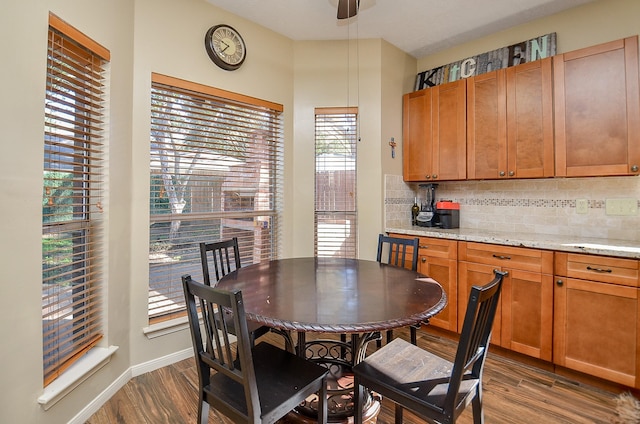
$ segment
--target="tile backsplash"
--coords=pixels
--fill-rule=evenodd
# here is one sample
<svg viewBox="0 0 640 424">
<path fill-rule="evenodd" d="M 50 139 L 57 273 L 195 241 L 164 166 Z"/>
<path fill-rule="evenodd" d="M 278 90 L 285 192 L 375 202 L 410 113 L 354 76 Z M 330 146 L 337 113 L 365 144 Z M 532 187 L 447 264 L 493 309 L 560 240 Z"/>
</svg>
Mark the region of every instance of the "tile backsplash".
<svg viewBox="0 0 640 424">
<path fill-rule="evenodd" d="M 640 241 L 640 216 L 608 216 L 605 212 L 605 199 L 634 199 L 640 205 L 640 177 L 623 177 L 561 178 L 522 180 L 475 181 L 440 182 L 436 194 L 437 200 L 447 199 L 460 202 L 460 227 L 493 231 L 507 231 Z M 385 224 L 391 227 L 406 225 L 410 222 L 410 210 L 415 198 L 421 194 L 417 183 L 405 183 L 401 175 L 385 175 Z M 587 199 L 588 209 L 586 214 L 576 214 L 576 199 Z"/>
</svg>

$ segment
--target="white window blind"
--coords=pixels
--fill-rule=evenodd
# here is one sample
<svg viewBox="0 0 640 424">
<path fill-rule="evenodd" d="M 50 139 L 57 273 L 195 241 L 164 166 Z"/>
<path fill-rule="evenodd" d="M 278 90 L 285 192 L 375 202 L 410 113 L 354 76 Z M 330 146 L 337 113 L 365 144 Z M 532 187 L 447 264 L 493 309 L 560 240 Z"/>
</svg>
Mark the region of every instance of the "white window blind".
<svg viewBox="0 0 640 424">
<path fill-rule="evenodd" d="M 203 281 L 198 244 L 238 237 L 242 266 L 277 257 L 282 185 L 282 163 L 283 145 L 281 105 L 153 73 L 152 79 L 151 108 L 150 172 L 149 315 L 151 321 L 166 319 L 185 312 L 181 275 L 188 274 Z"/>
<path fill-rule="evenodd" d="M 315 114 L 315 255 L 351 258 L 357 257 L 356 165 L 357 149 L 357 108 L 317 108 Z"/>
<path fill-rule="evenodd" d="M 44 385 L 48 384 L 77 359 L 95 345 L 103 335 L 101 294 L 103 283 L 102 274 L 104 245 L 103 225 L 104 137 L 106 74 L 109 52 L 55 16 L 50 14 L 49 24 L 45 110 L 42 251 L 43 290 L 42 301 Z"/>
</svg>

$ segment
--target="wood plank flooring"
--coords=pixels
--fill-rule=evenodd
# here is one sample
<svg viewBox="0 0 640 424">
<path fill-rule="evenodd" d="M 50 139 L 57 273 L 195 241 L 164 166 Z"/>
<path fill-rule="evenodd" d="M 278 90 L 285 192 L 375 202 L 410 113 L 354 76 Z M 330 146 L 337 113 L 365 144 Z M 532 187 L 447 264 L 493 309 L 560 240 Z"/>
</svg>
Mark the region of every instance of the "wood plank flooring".
<svg viewBox="0 0 640 424">
<path fill-rule="evenodd" d="M 588 423 L 596 424 L 603 423 L 610 424 L 616 420 L 615 399 L 618 394 L 576 382 L 549 372 L 508 359 L 490 351 L 485 367 L 483 399 L 484 403 L 485 422 L 489 424 Z M 195 423 L 197 419 L 197 375 L 193 359 L 187 359 L 149 373 L 133 378 L 87 421 L 88 424 L 153 424 L 168 423 L 172 424 Z M 418 345 L 449 359 L 453 358 L 456 346 L 454 341 L 419 330 Z M 378 424 L 393 423 L 393 403 L 383 399 L 382 410 L 378 418 Z M 232 423 L 229 419 L 212 410 L 209 423 Z M 461 424 L 473 423 L 470 405 L 457 422 Z M 405 424 L 421 423 L 425 421 L 406 411 Z M 263 338 L 274 344 L 281 344 L 282 338 L 269 334 Z M 395 334 L 408 340 L 410 334 L 403 329 Z"/>
</svg>

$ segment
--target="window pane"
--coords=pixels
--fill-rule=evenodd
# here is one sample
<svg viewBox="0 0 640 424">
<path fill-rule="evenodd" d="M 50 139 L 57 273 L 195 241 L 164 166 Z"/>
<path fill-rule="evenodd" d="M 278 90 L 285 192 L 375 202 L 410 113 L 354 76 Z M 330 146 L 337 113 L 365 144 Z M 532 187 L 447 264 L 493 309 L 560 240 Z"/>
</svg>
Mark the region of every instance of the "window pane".
<svg viewBox="0 0 640 424">
<path fill-rule="evenodd" d="M 42 296 L 44 385 L 52 381 L 77 358 L 87 351 L 102 337 L 102 266 L 103 256 L 102 195 L 104 174 L 103 165 L 103 139 L 105 68 L 107 63 L 96 54 L 65 35 L 65 30 L 72 29 L 55 19 L 49 30 L 45 110 L 42 252 L 43 291 Z"/>
<path fill-rule="evenodd" d="M 208 86 L 196 91 L 198 85 L 174 79 L 175 85 L 153 81 L 152 88 L 152 112 L 150 154 L 150 184 L 149 315 L 151 320 L 167 318 L 185 311 L 181 275 L 190 274 L 197 279 L 202 279 L 202 274 L 198 243 L 239 237 L 242 266 L 274 258 L 277 254 L 278 221 L 282 179 L 282 135 L 281 112 L 264 106 L 237 101 L 210 94 Z"/>
<path fill-rule="evenodd" d="M 315 119 L 315 148 L 316 152 L 315 193 L 315 256 L 329 256 L 355 258 L 357 254 L 356 167 L 357 139 L 357 110 L 333 108 L 329 110 L 317 109 Z"/>
</svg>

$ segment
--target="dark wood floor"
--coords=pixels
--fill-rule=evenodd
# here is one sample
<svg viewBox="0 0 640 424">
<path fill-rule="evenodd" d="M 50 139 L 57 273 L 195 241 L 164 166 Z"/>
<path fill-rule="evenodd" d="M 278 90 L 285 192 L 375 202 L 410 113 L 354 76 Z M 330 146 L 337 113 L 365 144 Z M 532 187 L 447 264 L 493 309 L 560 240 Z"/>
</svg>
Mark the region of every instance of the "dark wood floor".
<svg viewBox="0 0 640 424">
<path fill-rule="evenodd" d="M 611 423 L 616 421 L 615 399 L 618 394 L 573 381 L 546 371 L 505 358 L 490 351 L 485 367 L 484 382 L 484 410 L 486 423 L 522 424 L 545 423 Z M 193 359 L 188 359 L 134 378 L 120 390 L 97 412 L 89 419 L 88 424 L 124 423 L 149 424 L 169 423 L 174 424 L 197 422 L 197 376 Z M 456 342 L 420 330 L 419 345 L 450 359 L 454 356 Z M 378 423 L 393 423 L 393 405 L 387 400 L 383 400 L 382 410 L 378 418 Z M 213 410 L 210 415 L 210 423 L 230 423 L 231 421 Z M 470 406 L 458 420 L 460 424 L 473 423 Z M 409 413 L 405 413 L 405 423 L 423 423 L 424 421 Z M 282 339 L 274 335 L 266 335 L 267 340 L 277 345 Z M 408 339 L 408 331 L 395 332 L 399 336 Z"/>
</svg>

